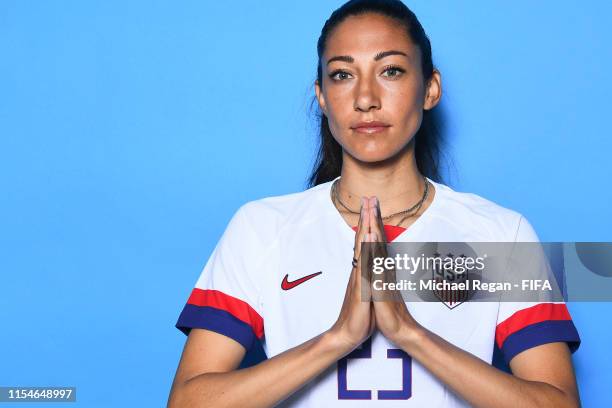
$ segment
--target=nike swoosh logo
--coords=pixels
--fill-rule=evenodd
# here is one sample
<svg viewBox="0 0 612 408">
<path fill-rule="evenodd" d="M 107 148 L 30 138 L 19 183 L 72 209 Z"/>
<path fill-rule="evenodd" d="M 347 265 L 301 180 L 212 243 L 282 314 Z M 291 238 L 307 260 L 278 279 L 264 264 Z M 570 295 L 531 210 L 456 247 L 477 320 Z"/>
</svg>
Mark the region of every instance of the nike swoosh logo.
<svg viewBox="0 0 612 408">
<path fill-rule="evenodd" d="M 290 282 L 288 280 L 288 274 L 285 275 L 281 284 L 281 288 L 284 290 L 289 290 L 305 282 L 310 279 L 322 274 L 322 271 L 321 271 L 311 274 Z"/>
</svg>

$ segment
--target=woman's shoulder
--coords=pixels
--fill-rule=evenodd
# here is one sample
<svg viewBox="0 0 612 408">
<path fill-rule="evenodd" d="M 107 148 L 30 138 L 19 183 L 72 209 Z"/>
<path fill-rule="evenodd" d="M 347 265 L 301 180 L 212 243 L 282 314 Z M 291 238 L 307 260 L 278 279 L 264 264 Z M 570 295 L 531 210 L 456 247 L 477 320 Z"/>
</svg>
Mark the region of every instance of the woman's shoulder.
<svg viewBox="0 0 612 408">
<path fill-rule="evenodd" d="M 445 184 L 440 183 L 436 183 L 436 187 L 439 187 L 440 192 L 445 196 L 447 205 L 466 211 L 471 211 L 476 213 L 480 213 L 484 215 L 494 215 L 514 217 L 521 214 L 510 208 L 504 206 L 493 200 L 472 192 L 459 191 Z"/>
<path fill-rule="evenodd" d="M 248 201 L 241 205 L 237 212 L 241 216 L 250 220 L 253 226 L 259 229 L 263 229 L 274 230 L 290 224 L 305 222 L 319 216 L 325 208 L 327 196 L 329 192 L 329 181 L 304 190 L 278 195 L 266 196 Z"/>
<path fill-rule="evenodd" d="M 459 191 L 445 184 L 437 183 L 435 185 L 442 197 L 440 213 L 450 219 L 482 230 L 483 228 L 492 231 L 502 232 L 505 240 L 536 240 L 537 236 L 526 217 L 520 212 L 476 193 L 471 192 Z"/>
</svg>

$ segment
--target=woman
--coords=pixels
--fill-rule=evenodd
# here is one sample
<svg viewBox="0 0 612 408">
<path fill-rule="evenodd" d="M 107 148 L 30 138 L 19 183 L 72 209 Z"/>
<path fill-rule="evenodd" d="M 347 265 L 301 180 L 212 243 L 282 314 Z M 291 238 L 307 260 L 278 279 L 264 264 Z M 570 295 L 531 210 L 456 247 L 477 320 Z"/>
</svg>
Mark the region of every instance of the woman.
<svg viewBox="0 0 612 408">
<path fill-rule="evenodd" d="M 537 236 L 524 216 L 476 195 L 457 192 L 438 181 L 435 140 L 430 137 L 430 115 L 441 98 L 441 74 L 432 65 L 430 44 L 417 18 L 400 1 L 350 1 L 334 12 L 324 26 L 318 44 L 319 61 L 315 92 L 322 114 L 320 159 L 311 178 L 312 187 L 302 192 L 252 201 L 242 206 L 233 217 L 207 263 L 176 325 L 188 335 L 169 399 L 169 407 L 268 406 L 279 404 L 304 407 L 376 406 L 579 407 L 579 398 L 570 354 L 580 341 L 564 303 L 464 303 L 451 309 L 441 302 L 419 302 L 361 301 L 361 288 L 369 283 L 361 280 L 361 242 L 508 241 L 538 241 Z M 268 359 L 252 367 L 236 370 L 244 356 L 257 342 L 263 343 Z M 513 374 L 501 371 L 490 364 L 494 342 L 501 348 Z"/>
</svg>

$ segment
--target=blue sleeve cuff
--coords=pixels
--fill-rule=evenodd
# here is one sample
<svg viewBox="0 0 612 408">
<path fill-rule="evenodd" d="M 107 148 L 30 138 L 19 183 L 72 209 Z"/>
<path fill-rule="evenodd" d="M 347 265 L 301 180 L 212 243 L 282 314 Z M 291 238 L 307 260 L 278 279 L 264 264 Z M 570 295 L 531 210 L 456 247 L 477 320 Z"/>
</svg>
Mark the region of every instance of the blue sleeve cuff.
<svg viewBox="0 0 612 408">
<path fill-rule="evenodd" d="M 566 342 L 572 354 L 580 347 L 581 340 L 575 326 L 571 320 L 548 320 L 530 325 L 510 335 L 504 342 L 501 349 L 506 363 L 509 363 L 512 358 L 521 352 L 526 350 L 543 344 L 555 342 Z"/>
<path fill-rule="evenodd" d="M 247 351 L 252 347 L 256 337 L 251 327 L 246 323 L 235 317 L 227 311 L 208 306 L 199 306 L 190 304 L 186 304 L 175 326 L 187 336 L 192 328 L 199 328 L 213 331 L 231 338 L 241 344 Z"/>
</svg>

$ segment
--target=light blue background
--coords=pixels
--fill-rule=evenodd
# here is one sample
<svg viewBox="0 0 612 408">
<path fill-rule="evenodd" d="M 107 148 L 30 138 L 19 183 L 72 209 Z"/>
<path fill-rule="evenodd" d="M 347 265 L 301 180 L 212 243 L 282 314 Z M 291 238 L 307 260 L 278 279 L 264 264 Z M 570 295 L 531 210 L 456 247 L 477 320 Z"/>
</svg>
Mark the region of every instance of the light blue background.
<svg viewBox="0 0 612 408">
<path fill-rule="evenodd" d="M 201 270 L 232 214 L 245 201 L 303 190 L 317 139 L 307 113 L 316 69 L 316 41 L 323 23 L 340 1 L 268 2 L 142 1 L 0 1 L 0 9 L 0 373 L 0 385 L 77 385 L 77 407 L 164 406 L 185 337 L 173 326 Z M 612 90 L 607 74 L 612 68 L 610 49 L 612 6 L 603 1 L 516 1 L 506 5 L 490 1 L 421 1 L 408 1 L 432 40 L 435 64 L 441 69 L 453 167 L 449 184 L 457 190 L 473 192 L 526 215 L 543 241 L 612 241 L 609 113 Z M 612 382 L 610 349 L 612 304 L 570 304 L 570 309 L 584 343 L 574 357 L 584 407 L 604 406 Z"/>
</svg>

